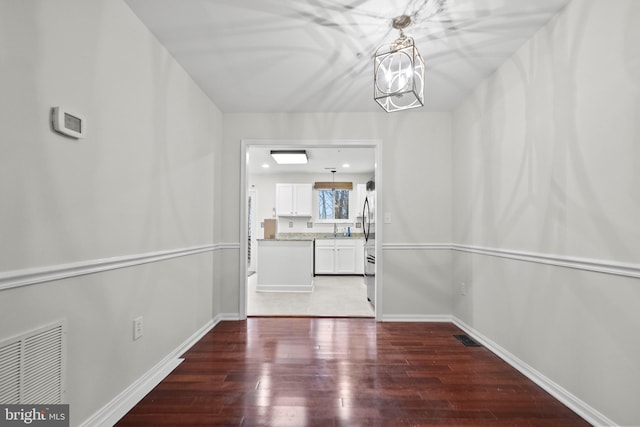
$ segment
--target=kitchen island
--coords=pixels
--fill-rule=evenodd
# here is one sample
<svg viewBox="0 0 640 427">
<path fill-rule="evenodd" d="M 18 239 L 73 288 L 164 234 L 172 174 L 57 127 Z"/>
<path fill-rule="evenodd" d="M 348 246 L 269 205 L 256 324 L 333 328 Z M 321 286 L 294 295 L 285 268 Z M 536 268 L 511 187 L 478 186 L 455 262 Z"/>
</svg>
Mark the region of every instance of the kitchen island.
<svg viewBox="0 0 640 427">
<path fill-rule="evenodd" d="M 313 239 L 300 239 L 296 240 L 282 239 L 258 239 L 258 259 L 256 292 L 313 292 Z"/>
</svg>

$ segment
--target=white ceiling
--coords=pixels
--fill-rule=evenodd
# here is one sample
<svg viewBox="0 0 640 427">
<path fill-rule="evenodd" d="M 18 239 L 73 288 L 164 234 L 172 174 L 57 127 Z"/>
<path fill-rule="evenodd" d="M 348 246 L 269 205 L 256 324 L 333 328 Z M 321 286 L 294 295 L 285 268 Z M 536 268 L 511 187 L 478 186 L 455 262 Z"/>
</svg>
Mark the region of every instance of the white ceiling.
<svg viewBox="0 0 640 427">
<path fill-rule="evenodd" d="M 451 111 L 483 79 L 500 65 L 570 0 L 125 0 L 137 15 L 223 112 L 382 112 L 373 99 L 373 56 L 377 47 L 396 39 L 399 33 L 391 27 L 392 18 L 404 14 L 412 15 L 414 24 L 404 31 L 413 38 L 427 65 L 425 97 L 425 107 L 411 111 Z M 279 166 L 269 157 L 270 148 L 250 147 L 249 174 L 278 173 L 330 173 L 327 168 L 335 168 L 340 173 L 374 173 L 374 150 L 359 148 L 308 148 L 309 164 L 301 166 Z M 269 164 L 271 168 L 263 169 L 262 164 Z"/>
<path fill-rule="evenodd" d="M 391 27 L 391 18 L 404 14 L 412 15 L 415 23 L 404 32 L 413 37 L 427 65 L 425 97 L 426 105 L 417 111 L 450 111 L 483 79 L 501 64 L 570 0 L 124 0 L 223 112 L 351 112 L 382 111 L 372 98 L 372 57 L 377 47 L 397 39 L 398 32 Z"/>
<path fill-rule="evenodd" d="M 249 163 L 248 170 L 251 175 L 260 174 L 283 174 L 287 173 L 306 174 L 326 174 L 329 181 L 331 174 L 330 170 L 334 169 L 338 175 L 345 174 L 374 174 L 375 152 L 374 148 L 336 147 L 312 147 L 314 148 L 296 146 L 295 150 L 306 149 L 309 162 L 305 165 L 279 165 L 271 158 L 270 153 L 272 149 L 277 150 L 283 147 L 274 147 L 252 146 L 249 150 Z M 270 166 L 267 168 L 262 168 L 265 164 Z"/>
</svg>

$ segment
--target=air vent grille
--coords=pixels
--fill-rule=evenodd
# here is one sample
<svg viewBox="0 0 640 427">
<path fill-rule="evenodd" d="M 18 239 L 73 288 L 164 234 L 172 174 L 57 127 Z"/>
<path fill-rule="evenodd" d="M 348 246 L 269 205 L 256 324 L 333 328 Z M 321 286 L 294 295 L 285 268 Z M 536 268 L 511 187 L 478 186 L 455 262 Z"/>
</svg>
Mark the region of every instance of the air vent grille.
<svg viewBox="0 0 640 427">
<path fill-rule="evenodd" d="M 467 335 L 454 335 L 454 337 L 464 345 L 468 347 L 479 347 L 482 346 Z"/>
<path fill-rule="evenodd" d="M 21 342 L 15 342 L 0 347 L 0 402 L 8 404 L 15 404 L 19 403 L 20 397 L 20 386 Z"/>
<path fill-rule="evenodd" d="M 63 321 L 41 328 L 0 343 L 0 401 L 4 404 L 59 404 L 63 402 L 64 384 L 64 345 L 65 331 Z"/>
</svg>

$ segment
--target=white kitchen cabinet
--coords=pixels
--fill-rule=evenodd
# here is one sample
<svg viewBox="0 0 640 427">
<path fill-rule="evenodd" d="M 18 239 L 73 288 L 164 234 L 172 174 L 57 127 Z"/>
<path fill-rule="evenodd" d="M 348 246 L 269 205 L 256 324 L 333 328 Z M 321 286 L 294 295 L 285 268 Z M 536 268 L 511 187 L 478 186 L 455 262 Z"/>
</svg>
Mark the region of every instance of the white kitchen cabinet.
<svg viewBox="0 0 640 427">
<path fill-rule="evenodd" d="M 313 273 L 312 269 L 313 257 L 313 240 L 268 240 L 258 239 L 257 283 L 256 292 L 313 292 Z"/>
<path fill-rule="evenodd" d="M 363 273 L 363 254 L 358 254 L 363 251 L 363 240 L 355 238 L 353 239 L 338 239 L 316 239 L 315 244 L 315 274 L 338 274 L 351 275 Z"/>
<path fill-rule="evenodd" d="M 276 216 L 297 216 L 308 217 L 312 216 L 312 184 L 301 184 L 279 183 L 276 186 Z"/>
<path fill-rule="evenodd" d="M 335 274 L 355 274 L 355 242 L 350 240 L 336 240 L 335 245 Z"/>
<path fill-rule="evenodd" d="M 335 247 L 333 239 L 329 240 L 321 239 L 316 239 L 315 244 L 315 274 L 335 274 Z"/>
<path fill-rule="evenodd" d="M 312 184 L 294 184 L 294 210 L 296 215 L 301 216 L 312 216 Z"/>
<path fill-rule="evenodd" d="M 280 216 L 283 215 L 292 215 L 294 211 L 293 202 L 293 184 L 276 184 L 276 215 Z"/>
</svg>

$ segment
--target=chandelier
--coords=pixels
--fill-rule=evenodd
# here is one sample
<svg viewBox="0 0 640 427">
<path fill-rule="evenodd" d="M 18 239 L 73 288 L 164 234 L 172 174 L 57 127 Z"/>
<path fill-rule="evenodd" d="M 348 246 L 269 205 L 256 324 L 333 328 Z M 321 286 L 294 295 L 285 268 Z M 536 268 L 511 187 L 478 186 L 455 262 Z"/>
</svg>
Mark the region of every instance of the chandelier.
<svg viewBox="0 0 640 427">
<path fill-rule="evenodd" d="M 424 75 L 425 67 L 423 59 L 415 46 L 413 38 L 406 36 L 403 30 L 412 23 L 411 16 L 403 15 L 393 19 L 392 24 L 394 28 L 399 30 L 400 36 L 391 44 L 382 46 L 377 49 L 374 59 L 374 99 L 385 111 L 390 112 L 399 111 L 423 106 Z"/>
</svg>

